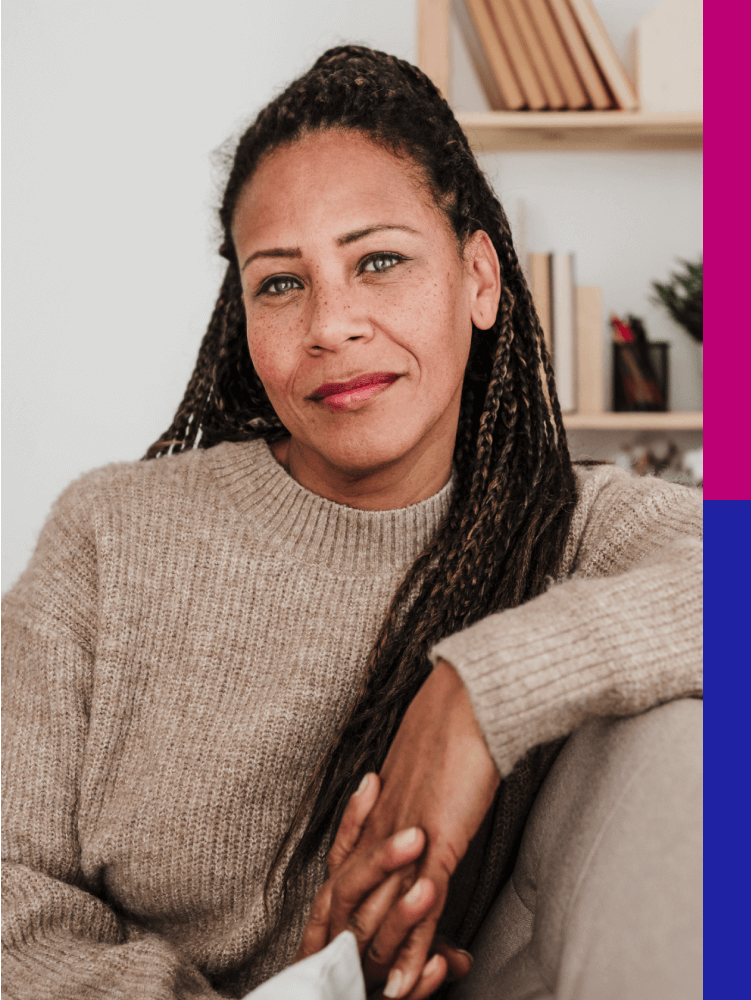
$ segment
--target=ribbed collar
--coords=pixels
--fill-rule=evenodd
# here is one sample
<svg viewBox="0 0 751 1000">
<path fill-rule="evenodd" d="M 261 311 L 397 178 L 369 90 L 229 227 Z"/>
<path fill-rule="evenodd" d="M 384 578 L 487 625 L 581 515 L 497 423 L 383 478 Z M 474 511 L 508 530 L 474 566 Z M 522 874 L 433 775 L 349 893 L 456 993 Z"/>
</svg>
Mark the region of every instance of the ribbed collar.
<svg viewBox="0 0 751 1000">
<path fill-rule="evenodd" d="M 453 489 L 453 478 L 434 496 L 406 508 L 380 511 L 365 511 L 348 507 L 318 496 L 300 485 L 277 462 L 265 440 L 242 443 L 223 443 L 204 452 L 219 486 L 230 495 L 236 507 L 250 518 L 256 531 L 274 546 L 306 561 L 326 564 L 333 571 L 388 572 L 407 568 L 428 544 L 449 508 Z"/>
</svg>

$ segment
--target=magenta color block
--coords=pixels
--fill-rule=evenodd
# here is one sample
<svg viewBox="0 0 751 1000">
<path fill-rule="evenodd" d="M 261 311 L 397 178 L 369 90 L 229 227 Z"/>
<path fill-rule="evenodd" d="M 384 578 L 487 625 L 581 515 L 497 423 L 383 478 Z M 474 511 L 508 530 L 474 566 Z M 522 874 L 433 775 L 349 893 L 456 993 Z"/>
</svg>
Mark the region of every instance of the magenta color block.
<svg viewBox="0 0 751 1000">
<path fill-rule="evenodd" d="M 746 0 L 728 0 L 721 4 L 706 4 L 704 27 L 705 63 L 705 132 L 707 152 L 705 167 L 706 245 L 705 262 L 705 304 L 709 349 L 704 359 L 705 405 L 705 442 L 704 481 L 707 500 L 751 499 L 751 301 L 751 126 L 748 114 L 751 22 L 751 4 Z"/>
</svg>

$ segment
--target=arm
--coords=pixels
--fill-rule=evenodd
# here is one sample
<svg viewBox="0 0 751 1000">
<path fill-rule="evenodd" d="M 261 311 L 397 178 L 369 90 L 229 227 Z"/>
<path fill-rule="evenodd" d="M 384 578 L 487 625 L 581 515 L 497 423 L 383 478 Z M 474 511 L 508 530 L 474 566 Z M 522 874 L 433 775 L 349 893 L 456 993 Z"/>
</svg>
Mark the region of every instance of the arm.
<svg viewBox="0 0 751 1000">
<path fill-rule="evenodd" d="M 383 791 L 365 826 L 362 845 L 413 823 L 428 834 L 428 848 L 419 871 L 437 886 L 436 904 L 400 949 L 394 946 L 387 919 L 374 941 L 381 961 L 390 966 L 396 955 L 392 996 L 404 996 L 416 980 L 445 901 L 449 879 L 487 810 L 497 783 L 531 747 L 566 734 L 594 715 L 635 714 L 663 701 L 698 693 L 701 688 L 701 577 L 700 502 L 696 492 L 651 481 L 634 481 L 613 469 L 586 484 L 573 532 L 572 575 L 521 607 L 495 614 L 438 644 L 431 653 L 435 669 L 409 707 L 382 771 Z"/>
<path fill-rule="evenodd" d="M 698 491 L 650 480 L 634 480 L 619 472 L 592 498 L 583 490 L 586 517 L 572 576 L 523 606 L 493 615 L 436 645 L 431 655 L 434 663 L 442 657 L 455 667 L 467 688 L 476 718 L 502 778 L 530 748 L 569 733 L 593 716 L 632 715 L 669 700 L 702 694 L 702 578 L 701 499 Z"/>
<path fill-rule="evenodd" d="M 87 878 L 77 834 L 78 810 L 91 807 L 98 788 L 86 788 L 82 778 L 94 674 L 98 595 L 95 540 L 79 485 L 65 493 L 45 528 L 29 568 L 5 600 L 3 636 L 4 653 L 3 854 L 4 987 L 13 998 L 66 997 L 148 997 L 157 1000 L 218 997 L 203 975 L 166 941 L 125 920 L 98 895 L 103 890 Z"/>
</svg>

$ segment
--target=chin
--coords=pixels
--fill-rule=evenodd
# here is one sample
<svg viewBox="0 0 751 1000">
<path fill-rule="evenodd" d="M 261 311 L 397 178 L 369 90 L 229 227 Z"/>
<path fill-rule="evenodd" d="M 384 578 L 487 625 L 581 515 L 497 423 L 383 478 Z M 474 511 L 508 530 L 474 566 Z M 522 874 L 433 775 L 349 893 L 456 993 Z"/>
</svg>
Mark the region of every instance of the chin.
<svg viewBox="0 0 751 1000">
<path fill-rule="evenodd" d="M 368 434 L 358 428 L 355 433 L 332 436 L 325 441 L 323 447 L 316 447 L 316 451 L 331 465 L 354 474 L 367 474 L 392 465 L 407 457 L 414 449 L 419 440 L 419 436 L 407 435 L 394 430 Z"/>
</svg>

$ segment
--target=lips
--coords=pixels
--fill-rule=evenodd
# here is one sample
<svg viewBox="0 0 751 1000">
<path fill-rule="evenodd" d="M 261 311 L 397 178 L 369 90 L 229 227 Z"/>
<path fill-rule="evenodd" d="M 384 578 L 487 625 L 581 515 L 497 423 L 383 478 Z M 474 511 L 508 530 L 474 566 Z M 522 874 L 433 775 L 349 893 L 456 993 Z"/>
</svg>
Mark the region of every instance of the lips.
<svg viewBox="0 0 751 1000">
<path fill-rule="evenodd" d="M 324 401 L 329 408 L 339 411 L 358 408 L 362 404 L 378 393 L 385 390 L 400 377 L 397 373 L 389 372 L 377 372 L 363 375 L 344 382 L 331 382 L 322 384 L 310 395 L 310 399 L 316 401 Z"/>
</svg>

